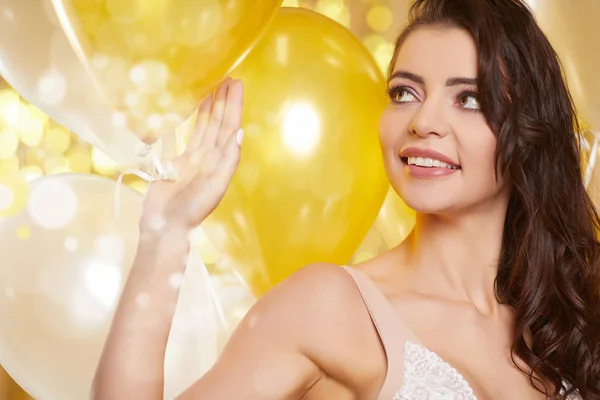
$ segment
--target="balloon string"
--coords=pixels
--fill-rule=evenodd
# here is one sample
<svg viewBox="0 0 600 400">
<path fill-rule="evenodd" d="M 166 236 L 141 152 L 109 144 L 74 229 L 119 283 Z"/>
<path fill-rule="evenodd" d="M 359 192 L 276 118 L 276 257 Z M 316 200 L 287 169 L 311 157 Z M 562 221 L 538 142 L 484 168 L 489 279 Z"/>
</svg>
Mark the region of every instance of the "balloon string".
<svg viewBox="0 0 600 400">
<path fill-rule="evenodd" d="M 122 172 L 119 176 L 116 182 L 114 201 L 114 216 L 115 220 L 118 220 L 120 216 L 120 202 L 121 198 L 120 193 L 123 178 L 128 175 L 133 175 L 137 176 L 145 181 L 149 184 L 156 181 L 163 180 L 177 180 L 177 175 L 176 171 L 171 161 L 164 164 L 155 156 L 153 156 L 153 169 L 156 173 L 155 176 L 140 170 L 127 170 Z"/>
</svg>

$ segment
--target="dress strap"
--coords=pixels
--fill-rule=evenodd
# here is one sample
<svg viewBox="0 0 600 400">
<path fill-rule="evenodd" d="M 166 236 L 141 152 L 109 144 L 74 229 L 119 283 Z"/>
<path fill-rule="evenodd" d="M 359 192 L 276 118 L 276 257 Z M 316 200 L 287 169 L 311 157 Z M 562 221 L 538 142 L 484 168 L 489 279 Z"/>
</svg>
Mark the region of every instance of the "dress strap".
<svg viewBox="0 0 600 400">
<path fill-rule="evenodd" d="M 405 326 L 396 310 L 374 283 L 364 272 L 354 268 L 343 266 L 344 270 L 350 274 L 355 282 L 374 325 L 377 331 L 385 352 L 387 361 L 387 370 L 386 377 L 378 398 L 380 400 L 391 400 L 394 396 L 395 392 L 401 388 L 403 384 L 404 362 L 404 349 L 407 340 L 414 340 L 413 335 Z"/>
</svg>

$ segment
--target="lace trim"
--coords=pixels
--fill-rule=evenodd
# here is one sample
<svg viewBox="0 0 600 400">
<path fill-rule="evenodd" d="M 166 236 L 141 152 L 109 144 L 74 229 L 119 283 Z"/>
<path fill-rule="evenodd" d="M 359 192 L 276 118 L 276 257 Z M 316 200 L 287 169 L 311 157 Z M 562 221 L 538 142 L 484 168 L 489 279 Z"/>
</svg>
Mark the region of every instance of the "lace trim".
<svg viewBox="0 0 600 400">
<path fill-rule="evenodd" d="M 404 372 L 403 376 L 404 382 L 402 388 L 394 394 L 393 400 L 477 400 L 473 390 L 465 378 L 457 370 L 435 353 L 424 347 L 407 340 L 404 347 Z M 567 396 L 566 400 L 582 400 L 577 391 Z"/>
<path fill-rule="evenodd" d="M 405 343 L 405 351 L 404 360 L 405 364 L 404 375 L 404 383 L 401 389 L 394 395 L 393 400 L 443 400 L 477 400 L 472 389 L 464 377 L 454 368 L 442 359 L 435 353 L 421 346 L 409 341 Z"/>
</svg>

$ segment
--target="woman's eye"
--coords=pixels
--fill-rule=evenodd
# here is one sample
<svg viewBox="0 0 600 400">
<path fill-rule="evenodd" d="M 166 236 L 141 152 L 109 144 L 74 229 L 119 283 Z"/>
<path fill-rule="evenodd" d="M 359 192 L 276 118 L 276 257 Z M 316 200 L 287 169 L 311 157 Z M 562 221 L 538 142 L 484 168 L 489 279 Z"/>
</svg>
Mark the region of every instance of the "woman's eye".
<svg viewBox="0 0 600 400">
<path fill-rule="evenodd" d="M 480 106 L 478 101 L 475 95 L 471 94 L 464 94 L 459 97 L 458 102 L 459 105 L 464 108 L 472 110 L 479 110 Z"/>
<path fill-rule="evenodd" d="M 397 88 L 393 89 L 389 89 L 389 96 L 392 101 L 398 103 L 412 102 L 416 101 L 416 99 L 415 95 L 408 90 L 403 88 Z"/>
</svg>

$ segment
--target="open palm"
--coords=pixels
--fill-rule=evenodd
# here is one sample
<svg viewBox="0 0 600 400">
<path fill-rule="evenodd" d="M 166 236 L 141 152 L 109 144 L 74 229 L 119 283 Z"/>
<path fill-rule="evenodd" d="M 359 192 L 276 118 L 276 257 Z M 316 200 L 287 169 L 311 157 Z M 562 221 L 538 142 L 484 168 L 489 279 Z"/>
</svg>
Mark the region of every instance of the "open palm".
<svg viewBox="0 0 600 400">
<path fill-rule="evenodd" d="M 171 164 L 175 173 L 174 180 L 159 180 L 151 183 L 145 199 L 142 221 L 142 228 L 149 228 L 153 230 L 159 230 L 166 226 L 174 226 L 185 229 L 191 229 L 198 226 L 217 206 L 223 197 L 240 160 L 240 149 L 243 133 L 240 128 L 243 98 L 243 89 L 241 81 L 228 78 L 220 85 L 215 94 L 208 97 L 199 107 L 197 121 L 189 142 L 184 153 L 173 160 Z"/>
</svg>

